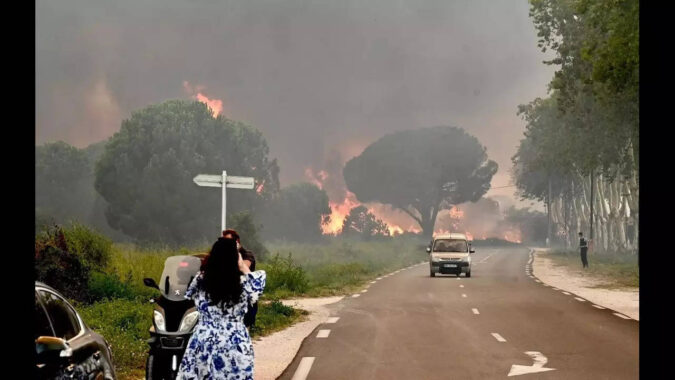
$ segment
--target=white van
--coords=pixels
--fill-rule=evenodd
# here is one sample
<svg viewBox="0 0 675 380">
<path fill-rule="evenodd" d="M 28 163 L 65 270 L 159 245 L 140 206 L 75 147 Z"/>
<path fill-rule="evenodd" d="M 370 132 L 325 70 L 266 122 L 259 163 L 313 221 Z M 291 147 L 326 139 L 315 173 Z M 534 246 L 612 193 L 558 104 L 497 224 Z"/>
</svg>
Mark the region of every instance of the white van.
<svg viewBox="0 0 675 380">
<path fill-rule="evenodd" d="M 457 233 L 438 235 L 433 238 L 431 244 L 427 249 L 430 257 L 430 277 L 435 277 L 436 273 L 445 274 L 455 274 L 459 277 L 461 273 L 465 273 L 465 277 L 471 277 L 471 254 L 475 252 L 471 247 L 467 239 L 465 234 Z"/>
</svg>

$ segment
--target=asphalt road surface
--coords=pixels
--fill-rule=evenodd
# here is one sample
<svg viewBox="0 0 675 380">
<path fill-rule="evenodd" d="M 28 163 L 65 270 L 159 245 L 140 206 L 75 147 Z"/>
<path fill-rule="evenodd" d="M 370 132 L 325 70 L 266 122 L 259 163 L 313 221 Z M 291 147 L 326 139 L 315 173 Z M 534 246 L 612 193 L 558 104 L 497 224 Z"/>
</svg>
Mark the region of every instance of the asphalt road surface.
<svg viewBox="0 0 675 380">
<path fill-rule="evenodd" d="M 531 256 L 528 249 L 500 248 L 477 248 L 472 257 L 472 278 L 442 275 L 430 278 L 428 262 L 405 269 L 371 283 L 367 289 L 334 305 L 331 311 L 332 319 L 320 325 L 305 340 L 293 361 L 279 379 L 500 379 L 509 377 L 539 379 L 638 379 L 638 338 L 639 322 L 600 308 L 588 301 L 543 284 L 530 275 Z M 420 260 L 428 259 L 426 252 L 420 252 Z"/>
</svg>

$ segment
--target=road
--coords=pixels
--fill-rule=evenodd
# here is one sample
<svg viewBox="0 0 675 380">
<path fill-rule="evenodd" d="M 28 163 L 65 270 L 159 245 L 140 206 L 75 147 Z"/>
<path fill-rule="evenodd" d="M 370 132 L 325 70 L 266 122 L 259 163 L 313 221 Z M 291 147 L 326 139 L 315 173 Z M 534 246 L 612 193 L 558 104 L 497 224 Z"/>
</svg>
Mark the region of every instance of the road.
<svg viewBox="0 0 675 380">
<path fill-rule="evenodd" d="M 430 279 L 428 262 L 405 269 L 369 284 L 365 292 L 350 296 L 333 306 L 331 314 L 334 318 L 320 325 L 306 338 L 293 361 L 278 379 L 503 379 L 511 373 L 513 378 L 560 379 L 635 379 L 639 378 L 638 363 L 638 321 L 622 318 L 611 310 L 598 308 L 590 302 L 547 286 L 533 278 L 529 271 L 530 253 L 526 248 L 477 248 L 472 257 L 472 278 L 443 275 Z M 427 259 L 427 253 L 420 252 L 420 260 Z"/>
</svg>

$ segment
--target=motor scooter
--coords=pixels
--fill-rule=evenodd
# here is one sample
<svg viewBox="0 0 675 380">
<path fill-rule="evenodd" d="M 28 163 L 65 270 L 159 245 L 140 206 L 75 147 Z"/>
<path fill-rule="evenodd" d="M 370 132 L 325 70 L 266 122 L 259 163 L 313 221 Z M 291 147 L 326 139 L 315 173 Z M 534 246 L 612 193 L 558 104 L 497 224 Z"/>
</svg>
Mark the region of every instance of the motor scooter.
<svg viewBox="0 0 675 380">
<path fill-rule="evenodd" d="M 153 325 L 150 329 L 151 338 L 147 341 L 150 347 L 146 364 L 146 380 L 175 380 L 182 358 L 199 316 L 193 300 L 186 299 L 184 295 L 190 283 L 199 272 L 202 261 L 200 257 L 183 255 L 169 257 L 165 261 L 163 272 L 158 285 L 152 278 L 144 278 L 144 285 L 160 290 L 160 295 L 149 301 L 154 304 L 153 317 Z"/>
</svg>

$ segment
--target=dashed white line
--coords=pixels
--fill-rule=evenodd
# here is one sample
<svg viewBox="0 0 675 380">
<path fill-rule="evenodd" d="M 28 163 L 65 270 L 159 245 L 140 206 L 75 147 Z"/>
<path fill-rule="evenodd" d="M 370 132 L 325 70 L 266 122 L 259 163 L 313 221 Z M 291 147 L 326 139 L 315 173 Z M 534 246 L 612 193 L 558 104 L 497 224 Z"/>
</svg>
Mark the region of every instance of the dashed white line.
<svg viewBox="0 0 675 380">
<path fill-rule="evenodd" d="M 472 308 L 472 309 L 473 314 L 477 314 L 476 315 L 480 314 L 477 308 Z"/>
<path fill-rule="evenodd" d="M 592 306 L 598 309 L 604 310 L 605 308 L 601 306 L 593 304 Z"/>
<path fill-rule="evenodd" d="M 329 335 L 331 331 L 332 330 L 326 329 L 322 329 L 320 330 L 319 330 L 316 336 L 316 338 L 327 338 Z"/>
<path fill-rule="evenodd" d="M 462 294 L 462 297 L 465 298 L 468 296 L 466 294 Z"/>
<path fill-rule="evenodd" d="M 379 277 L 375 280 L 381 280 L 382 278 L 383 277 Z"/>
<path fill-rule="evenodd" d="M 361 295 L 359 294 L 355 294 L 351 296 L 354 298 L 358 297 Z"/>
<path fill-rule="evenodd" d="M 460 277 L 459 276 L 455 279 L 460 280 Z"/>
<path fill-rule="evenodd" d="M 541 283 L 541 281 L 536 279 L 534 281 L 538 283 Z"/>
<path fill-rule="evenodd" d="M 361 293 L 365 293 L 369 290 L 365 289 L 361 291 Z"/>
<path fill-rule="evenodd" d="M 370 284 L 373 284 L 377 282 L 378 281 L 371 281 Z"/>
<path fill-rule="evenodd" d="M 587 301 L 583 299 L 578 297 L 573 297 L 578 301 L 583 302 Z"/>
<path fill-rule="evenodd" d="M 460 288 L 464 288 L 464 285 L 460 284 L 459 286 Z"/>
<path fill-rule="evenodd" d="M 614 315 L 624 319 L 631 319 L 631 318 L 618 313 L 613 313 Z"/>
<path fill-rule="evenodd" d="M 566 295 L 572 295 L 570 293 L 563 291 L 561 292 Z"/>
<path fill-rule="evenodd" d="M 315 357 L 303 357 L 300 362 L 291 380 L 305 380 L 307 377 L 315 359 Z"/>
<path fill-rule="evenodd" d="M 492 335 L 497 341 L 502 342 L 506 342 L 506 341 L 502 336 L 497 333 L 492 333 Z"/>
</svg>

